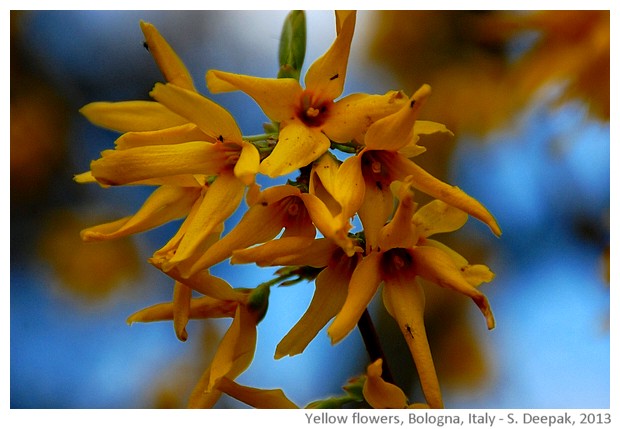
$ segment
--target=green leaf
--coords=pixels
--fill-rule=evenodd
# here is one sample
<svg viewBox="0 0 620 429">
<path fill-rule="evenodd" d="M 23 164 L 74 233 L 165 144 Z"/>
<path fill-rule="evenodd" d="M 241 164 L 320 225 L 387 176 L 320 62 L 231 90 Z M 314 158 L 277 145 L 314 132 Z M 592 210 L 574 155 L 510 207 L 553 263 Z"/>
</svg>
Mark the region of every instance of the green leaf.
<svg viewBox="0 0 620 429">
<path fill-rule="evenodd" d="M 278 78 L 293 78 L 299 81 L 302 66 L 305 57 L 306 45 L 306 21 L 304 11 L 291 11 L 287 16 L 284 23 L 281 36 L 279 48 L 279 67 Z"/>
</svg>

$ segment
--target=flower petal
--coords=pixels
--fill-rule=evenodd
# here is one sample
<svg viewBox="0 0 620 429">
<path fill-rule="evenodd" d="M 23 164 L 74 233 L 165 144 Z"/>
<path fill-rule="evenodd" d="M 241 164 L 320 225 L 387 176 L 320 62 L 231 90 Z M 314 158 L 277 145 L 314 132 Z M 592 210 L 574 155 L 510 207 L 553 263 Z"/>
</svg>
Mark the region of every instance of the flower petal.
<svg viewBox="0 0 620 429">
<path fill-rule="evenodd" d="M 413 182 L 415 188 L 427 194 L 459 209 L 486 223 L 497 236 L 501 235 L 501 229 L 492 215 L 482 204 L 467 194 L 457 187 L 443 182 L 430 174 L 412 161 L 398 154 L 394 154 L 394 156 L 384 157 L 389 169 L 393 173 L 395 178 L 402 180 L 411 174 Z"/>
<path fill-rule="evenodd" d="M 269 241 L 259 246 L 234 251 L 231 260 L 231 264 L 248 263 L 254 263 L 260 266 L 293 266 L 298 265 L 315 267 L 318 268 L 327 266 L 331 255 L 338 247 L 333 241 L 324 238 L 316 239 L 303 236 L 292 236 Z"/>
<path fill-rule="evenodd" d="M 233 322 L 219 344 L 218 348 L 209 368 L 205 371 L 190 395 L 188 408 L 209 408 L 216 404 L 221 392 L 214 387 L 224 377 L 234 379 L 244 371 L 252 363 L 256 345 L 256 316 L 245 305 L 238 305 Z"/>
<path fill-rule="evenodd" d="M 327 238 L 331 239 L 336 243 L 351 257 L 355 251 L 354 248 L 354 242 L 348 236 L 348 232 L 351 226 L 347 219 L 341 220 L 341 218 L 333 216 L 327 207 L 319 198 L 312 194 L 304 193 L 301 197 L 316 228 Z"/>
<path fill-rule="evenodd" d="M 287 124 L 280 132 L 279 139 L 275 147 L 270 155 L 261 162 L 259 172 L 273 178 L 280 176 L 285 175 L 309 164 L 317 159 L 329 149 L 331 142 L 318 128 L 310 128 L 299 122 L 295 121 Z"/>
<path fill-rule="evenodd" d="M 122 133 L 132 131 L 153 131 L 185 124 L 189 121 L 186 119 L 174 113 L 161 104 L 153 101 L 141 101 L 99 102 L 90 103 L 81 108 L 80 111 L 89 121 L 98 126 L 114 130 Z"/>
<path fill-rule="evenodd" d="M 348 286 L 351 275 L 349 257 L 343 254 L 336 264 L 329 266 L 319 273 L 315 281 L 315 293 L 308 308 L 302 317 L 280 342 L 276 348 L 275 358 L 279 359 L 287 355 L 292 356 L 302 353 L 310 342 L 327 323 L 331 319 L 340 311 L 347 297 Z"/>
<path fill-rule="evenodd" d="M 299 84 L 295 79 L 289 78 L 276 79 L 274 78 L 262 78 L 236 74 L 215 70 L 209 70 L 206 76 L 208 88 L 211 92 L 216 93 L 232 91 L 238 90 L 242 91 L 254 99 L 268 117 L 274 121 L 279 122 L 291 120 L 295 115 L 295 111 L 299 103 L 303 90 Z"/>
<path fill-rule="evenodd" d="M 203 296 L 196 298 L 192 298 L 190 302 L 189 311 L 189 319 L 196 319 L 216 318 L 233 317 L 238 303 L 235 301 L 221 300 L 213 298 L 209 296 Z M 129 316 L 126 322 L 130 325 L 134 323 L 144 323 L 171 320 L 173 320 L 173 309 L 174 305 L 172 301 L 153 305 L 138 311 Z"/>
<path fill-rule="evenodd" d="M 180 87 L 190 90 L 195 91 L 193 81 L 189 72 L 182 61 L 168 43 L 161 35 L 153 24 L 140 21 L 140 26 L 146 39 L 146 45 L 149 51 L 153 56 L 160 70 L 163 74 L 166 80 Z"/>
<path fill-rule="evenodd" d="M 349 95 L 337 101 L 331 106 L 327 117 L 322 129 L 331 139 L 337 142 L 348 142 L 366 132 L 371 125 L 379 119 L 394 113 L 398 111 L 408 100 L 404 93 L 397 91 L 390 91 L 383 95 L 374 95 L 358 93 Z"/>
<path fill-rule="evenodd" d="M 382 371 L 382 359 L 378 359 L 367 367 L 367 375 L 363 387 L 363 392 L 364 398 L 372 408 L 379 409 L 402 409 L 407 408 L 408 402 L 407 398 L 403 391 L 395 385 L 387 382 L 381 377 Z"/>
<path fill-rule="evenodd" d="M 466 281 L 461 272 L 449 255 L 437 248 L 426 246 L 418 246 L 411 250 L 417 272 L 422 277 L 442 287 L 451 289 L 470 297 L 479 308 L 485 317 L 488 329 L 493 329 L 495 326 L 495 321 L 487 297 L 481 292 Z"/>
<path fill-rule="evenodd" d="M 194 174 L 217 175 L 225 166 L 225 155 L 212 143 L 197 141 L 171 145 L 144 146 L 125 150 L 106 150 L 102 152 L 102 158 L 91 162 L 91 171 L 93 175 L 100 183 L 108 185 L 121 185 L 153 178 L 171 176 L 183 174 Z"/>
<path fill-rule="evenodd" d="M 385 224 L 392 213 L 393 209 L 393 197 L 388 187 L 380 186 L 365 176 L 364 180 L 365 184 L 364 199 L 362 206 L 358 209 L 358 214 L 363 226 L 366 240 L 366 250 L 370 251 L 377 248 L 379 240 L 380 230 Z"/>
<path fill-rule="evenodd" d="M 365 185 L 361 167 L 362 157 L 358 155 L 347 158 L 340 166 L 337 171 L 335 181 L 338 185 L 332 194 L 342 207 L 341 216 L 344 220 L 352 218 L 362 205 L 364 200 L 365 192 Z"/>
<path fill-rule="evenodd" d="M 129 149 L 135 147 L 155 145 L 165 145 L 182 143 L 192 141 L 206 141 L 215 142 L 215 140 L 206 134 L 194 124 L 188 123 L 181 125 L 154 131 L 132 132 L 128 132 L 121 135 L 115 142 L 115 149 L 120 150 Z"/>
<path fill-rule="evenodd" d="M 440 200 L 433 200 L 420 208 L 415 213 L 412 220 L 419 232 L 424 237 L 428 237 L 434 234 L 455 231 L 461 228 L 467 222 L 468 216 L 465 212 Z"/>
<path fill-rule="evenodd" d="M 192 289 L 179 282 L 175 282 L 173 293 L 173 303 L 172 307 L 173 317 L 173 325 L 177 338 L 181 341 L 186 341 L 188 337 L 188 334 L 186 330 L 186 326 L 189 320 L 191 299 L 192 295 Z"/>
<path fill-rule="evenodd" d="M 410 183 L 396 181 L 391 184 L 392 193 L 398 198 L 398 204 L 395 212 L 391 220 L 381 228 L 378 241 L 379 248 L 383 251 L 395 248 L 409 248 L 417 243 L 419 236 L 418 231 L 413 226 L 411 220 L 417 205 L 414 201 L 413 197 L 414 193 Z"/>
<path fill-rule="evenodd" d="M 443 401 L 426 333 L 424 322 L 424 316 L 425 298 L 423 289 L 417 280 L 395 276 L 385 280 L 383 292 L 383 298 L 386 308 L 392 317 L 396 320 L 413 357 L 420 380 L 423 392 L 428 404 L 432 408 L 443 408 Z"/>
<path fill-rule="evenodd" d="M 364 311 L 370 303 L 376 292 L 382 280 L 380 275 L 379 264 L 382 254 L 378 252 L 371 252 L 359 262 L 353 273 L 349 283 L 347 297 L 341 309 L 327 331 L 331 339 L 332 344 L 339 342 L 354 329 Z"/>
<path fill-rule="evenodd" d="M 150 195 L 142 206 L 135 214 L 116 221 L 88 228 L 81 231 L 81 238 L 86 241 L 98 241 L 118 238 L 152 229 L 175 219 L 180 218 L 188 214 L 194 202 L 199 196 L 200 188 L 184 188 L 173 186 L 161 186 Z"/>
<path fill-rule="evenodd" d="M 229 142 L 240 143 L 242 140 L 242 134 L 236 122 L 232 116 L 227 110 L 205 97 L 195 92 L 187 90 L 171 84 L 165 84 L 157 83 L 154 88 L 150 93 L 153 98 L 161 103 L 174 112 L 195 124 L 203 131 L 210 136 L 222 142 Z"/>
<path fill-rule="evenodd" d="M 227 377 L 222 377 L 217 386 L 219 390 L 236 399 L 247 404 L 256 409 L 298 409 L 299 407 L 289 400 L 281 389 L 260 389 L 239 385 Z"/>
<path fill-rule="evenodd" d="M 221 174 L 208 188 L 200 206 L 188 227 L 186 232 L 174 256 L 164 266 L 164 270 L 168 270 L 172 265 L 179 264 L 187 260 L 194 261 L 197 255 L 204 253 L 207 249 L 209 244 L 207 238 L 226 220 L 230 217 L 238 207 L 243 197 L 245 186 L 233 174 Z"/>
<path fill-rule="evenodd" d="M 407 103 L 402 106 L 399 111 L 376 121 L 369 127 L 364 140 L 366 147 L 373 150 L 379 150 L 396 151 L 408 144 L 413 139 L 414 126 L 419 112 L 426 99 L 430 94 L 430 86 L 424 84 L 410 99 Z"/>
<path fill-rule="evenodd" d="M 261 202 L 249 208 L 236 226 L 227 234 L 209 248 L 195 263 L 189 270 L 184 271 L 185 276 L 190 276 L 200 271 L 208 268 L 230 257 L 235 250 L 244 249 L 258 243 L 263 243 L 274 238 L 281 232 L 286 214 L 277 204 L 271 204 L 263 205 Z"/>
<path fill-rule="evenodd" d="M 307 90 L 310 90 L 319 96 L 322 100 L 333 100 L 339 96 L 343 91 L 350 49 L 356 22 L 356 14 L 350 12 L 338 27 L 337 36 L 330 48 L 308 68 L 305 78 L 305 85 Z"/>
<path fill-rule="evenodd" d="M 241 144 L 241 152 L 234 168 L 234 173 L 237 178 L 242 181 L 245 185 L 249 185 L 253 183 L 255 179 L 255 176 L 259 169 L 260 159 L 260 155 L 257 148 L 250 143 L 243 141 Z"/>
</svg>

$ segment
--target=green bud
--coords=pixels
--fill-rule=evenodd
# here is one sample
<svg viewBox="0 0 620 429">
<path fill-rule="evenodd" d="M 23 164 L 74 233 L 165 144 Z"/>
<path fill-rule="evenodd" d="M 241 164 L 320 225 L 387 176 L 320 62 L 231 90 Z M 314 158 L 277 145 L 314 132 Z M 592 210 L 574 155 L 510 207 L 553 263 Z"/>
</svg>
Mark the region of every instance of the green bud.
<svg viewBox="0 0 620 429">
<path fill-rule="evenodd" d="M 305 57 L 306 45 L 306 24 L 304 11 L 291 11 L 286 18 L 282 30 L 279 48 L 279 67 L 278 78 L 293 78 L 299 81 L 302 66 Z"/>
<path fill-rule="evenodd" d="M 248 300 L 248 308 L 253 311 L 259 314 L 257 321 L 258 323 L 263 319 L 266 314 L 268 307 L 269 298 L 270 290 L 270 286 L 268 283 L 264 283 L 254 289 L 250 294 Z"/>
</svg>

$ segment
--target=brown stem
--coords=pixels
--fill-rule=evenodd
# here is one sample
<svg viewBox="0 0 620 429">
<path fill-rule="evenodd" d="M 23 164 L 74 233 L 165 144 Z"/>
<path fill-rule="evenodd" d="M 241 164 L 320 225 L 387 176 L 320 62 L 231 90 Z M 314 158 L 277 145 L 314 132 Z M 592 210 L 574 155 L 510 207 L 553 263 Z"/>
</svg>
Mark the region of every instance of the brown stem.
<svg viewBox="0 0 620 429">
<path fill-rule="evenodd" d="M 359 320 L 357 325 L 363 339 L 366 349 L 371 361 L 373 362 L 380 358 L 382 359 L 382 378 L 387 382 L 394 384 L 394 380 L 390 370 L 383 350 L 381 345 L 375 328 L 369 313 L 367 309 L 366 309 Z"/>
</svg>

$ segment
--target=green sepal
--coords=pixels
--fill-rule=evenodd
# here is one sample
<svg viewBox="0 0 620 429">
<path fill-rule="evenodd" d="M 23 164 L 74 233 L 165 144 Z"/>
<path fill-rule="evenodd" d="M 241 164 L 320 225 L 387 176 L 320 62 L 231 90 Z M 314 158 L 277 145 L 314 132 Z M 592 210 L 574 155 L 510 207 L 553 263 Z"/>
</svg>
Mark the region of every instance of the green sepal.
<svg viewBox="0 0 620 429">
<path fill-rule="evenodd" d="M 278 78 L 293 78 L 299 81 L 302 66 L 304 61 L 306 48 L 306 23 L 304 11 L 291 11 L 285 19 L 281 35 L 279 50 L 279 65 Z"/>
<path fill-rule="evenodd" d="M 249 294 L 247 306 L 251 310 L 258 313 L 257 323 L 263 319 L 267 312 L 270 292 L 270 285 L 267 283 L 263 283 L 257 287 Z"/>
<path fill-rule="evenodd" d="M 312 402 L 305 407 L 307 409 L 338 409 L 346 407 L 351 408 L 353 404 L 357 404 L 358 408 L 360 407 L 364 408 L 368 406 L 363 396 L 363 386 L 366 379 L 366 375 L 361 375 L 350 380 L 343 388 L 346 393 L 345 395 L 337 397 L 332 397 L 325 399 Z"/>
</svg>

